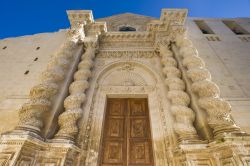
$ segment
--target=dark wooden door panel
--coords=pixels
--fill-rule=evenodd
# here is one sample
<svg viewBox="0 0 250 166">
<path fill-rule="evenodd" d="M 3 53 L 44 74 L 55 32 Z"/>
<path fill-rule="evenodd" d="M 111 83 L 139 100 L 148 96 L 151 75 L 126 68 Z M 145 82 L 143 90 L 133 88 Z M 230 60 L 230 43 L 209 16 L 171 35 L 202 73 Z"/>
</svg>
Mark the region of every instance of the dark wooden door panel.
<svg viewBox="0 0 250 166">
<path fill-rule="evenodd" d="M 153 157 L 151 135 L 147 102 L 147 99 L 108 99 L 107 104 L 107 108 L 105 117 L 103 138 L 102 142 L 102 147 L 101 166 L 153 166 Z"/>
<path fill-rule="evenodd" d="M 110 138 L 115 138 L 115 139 L 119 138 L 123 140 L 125 132 L 124 134 L 125 119 L 121 117 L 113 117 L 111 118 L 112 117 L 108 118 L 108 130 L 106 134 L 107 134 L 106 137 L 112 139 Z"/>
<path fill-rule="evenodd" d="M 149 136 L 148 131 L 147 122 L 145 118 L 130 118 L 130 138 L 134 139 L 137 138 L 148 138 Z"/>
<path fill-rule="evenodd" d="M 146 106 L 147 102 L 146 104 L 146 99 L 130 99 L 129 102 L 129 107 L 131 114 L 130 112 L 130 116 L 147 116 L 147 111 Z"/>
<path fill-rule="evenodd" d="M 130 151 L 129 158 L 129 166 L 132 166 L 137 165 L 135 166 L 142 165 L 152 165 L 152 158 L 151 160 L 152 153 L 150 141 L 145 141 L 137 140 L 135 141 L 130 141 L 130 146 L 129 153 Z"/>
<path fill-rule="evenodd" d="M 124 116 L 125 112 L 124 110 L 125 108 L 126 101 L 123 99 L 114 99 L 110 100 L 109 98 L 108 103 L 108 110 L 109 116 Z"/>
<path fill-rule="evenodd" d="M 104 155 L 103 161 L 103 165 L 107 166 L 112 165 L 114 164 L 123 166 L 124 164 L 124 160 L 126 160 L 126 153 L 123 141 L 105 141 L 104 147 L 104 151 L 103 155 Z"/>
</svg>

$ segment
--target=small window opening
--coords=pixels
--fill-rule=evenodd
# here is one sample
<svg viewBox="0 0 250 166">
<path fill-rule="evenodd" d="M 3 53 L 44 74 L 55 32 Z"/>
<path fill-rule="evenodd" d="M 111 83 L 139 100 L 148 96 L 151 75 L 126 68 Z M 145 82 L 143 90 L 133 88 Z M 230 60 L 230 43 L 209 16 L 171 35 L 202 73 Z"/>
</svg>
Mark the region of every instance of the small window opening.
<svg viewBox="0 0 250 166">
<path fill-rule="evenodd" d="M 238 38 L 242 40 L 240 41 L 246 42 L 250 42 L 250 37 L 240 37 Z"/>
<path fill-rule="evenodd" d="M 219 37 L 217 36 L 206 36 L 207 40 L 210 41 L 221 41 Z"/>
<path fill-rule="evenodd" d="M 196 20 L 194 21 L 199 28 L 203 34 L 215 34 L 209 26 L 202 20 Z"/>
<path fill-rule="evenodd" d="M 130 31 L 136 31 L 136 29 L 132 27 L 127 26 L 123 26 L 119 28 L 119 31 L 127 32 Z"/>
<path fill-rule="evenodd" d="M 234 21 L 227 20 L 223 20 L 225 21 L 222 21 L 229 29 L 237 35 L 241 35 L 250 34 L 248 31 L 247 31 Z"/>
<path fill-rule="evenodd" d="M 39 60 L 38 59 L 37 56 L 34 60 L 35 61 Z"/>
<path fill-rule="evenodd" d="M 36 50 L 39 50 L 40 48 L 41 47 L 37 47 Z"/>
<path fill-rule="evenodd" d="M 25 74 L 26 76 L 29 72 L 29 71 L 30 70 L 25 71 L 24 75 Z"/>
<path fill-rule="evenodd" d="M 6 46 L 5 46 L 1 49 L 6 49 L 8 47 Z"/>
</svg>

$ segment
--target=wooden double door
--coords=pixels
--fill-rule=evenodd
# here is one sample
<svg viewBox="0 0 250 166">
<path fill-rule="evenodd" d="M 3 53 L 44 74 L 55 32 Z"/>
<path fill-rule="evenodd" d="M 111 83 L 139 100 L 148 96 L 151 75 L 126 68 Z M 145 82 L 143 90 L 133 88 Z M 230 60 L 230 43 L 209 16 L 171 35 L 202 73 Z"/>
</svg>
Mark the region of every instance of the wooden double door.
<svg viewBox="0 0 250 166">
<path fill-rule="evenodd" d="M 101 151 L 100 166 L 153 166 L 153 155 L 151 135 L 148 106 L 147 99 L 117 99 L 109 98 L 107 101 L 107 107 L 104 125 L 104 128 Z"/>
</svg>

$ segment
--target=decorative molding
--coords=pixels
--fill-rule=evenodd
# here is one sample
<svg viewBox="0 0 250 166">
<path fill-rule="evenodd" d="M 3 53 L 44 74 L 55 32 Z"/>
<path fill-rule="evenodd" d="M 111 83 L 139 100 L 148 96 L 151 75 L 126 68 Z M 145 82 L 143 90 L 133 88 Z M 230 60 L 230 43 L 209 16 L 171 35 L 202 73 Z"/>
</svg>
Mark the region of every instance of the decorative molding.
<svg viewBox="0 0 250 166">
<path fill-rule="evenodd" d="M 153 86 L 101 86 L 99 87 L 101 91 L 108 93 L 124 93 L 129 94 L 140 93 L 144 93 L 153 91 L 156 88 Z"/>
<path fill-rule="evenodd" d="M 125 42 L 132 41 L 140 41 L 138 42 L 147 41 L 153 41 L 154 39 L 154 33 L 148 32 L 107 32 L 101 36 L 100 42 L 113 42 L 120 41 L 118 42 L 127 41 Z"/>
<path fill-rule="evenodd" d="M 120 41 L 112 42 L 114 41 L 101 42 L 100 45 L 100 49 L 116 49 L 125 48 L 132 49 L 145 48 L 145 49 L 154 47 L 154 42 L 152 41 L 146 41 L 140 40 L 142 41 L 127 41 L 129 42 L 124 41 Z"/>
<path fill-rule="evenodd" d="M 157 53 L 153 50 L 147 51 L 139 50 L 131 51 L 133 50 L 129 51 L 124 50 L 122 51 L 123 50 L 109 51 L 101 51 L 103 50 L 99 51 L 99 54 L 98 52 L 97 58 L 128 58 L 126 59 L 132 58 L 130 59 L 135 58 L 151 58 L 157 56 Z"/>
</svg>

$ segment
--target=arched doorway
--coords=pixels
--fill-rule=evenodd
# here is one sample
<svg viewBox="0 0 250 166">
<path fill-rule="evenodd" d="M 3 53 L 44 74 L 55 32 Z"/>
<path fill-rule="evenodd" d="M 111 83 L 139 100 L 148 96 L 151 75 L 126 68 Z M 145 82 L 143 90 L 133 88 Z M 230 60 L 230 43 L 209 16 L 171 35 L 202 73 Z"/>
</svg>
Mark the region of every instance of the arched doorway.
<svg viewBox="0 0 250 166">
<path fill-rule="evenodd" d="M 121 99 L 130 100 L 139 99 L 147 101 L 146 105 L 148 106 L 148 118 L 150 133 L 150 137 L 152 140 L 152 160 L 154 165 L 163 165 L 167 162 L 166 147 L 166 143 L 168 144 L 173 135 L 171 129 L 167 131 L 166 127 L 166 123 L 171 124 L 171 115 L 168 115 L 170 121 L 168 122 L 164 121 L 167 112 L 168 113 L 166 106 L 168 102 L 164 101 L 164 107 L 162 100 L 168 100 L 164 97 L 165 86 L 159 75 L 158 75 L 146 65 L 137 61 L 118 61 L 105 66 L 95 75 L 97 80 L 94 80 L 98 85 L 95 91 L 93 108 L 92 117 L 94 117 L 93 128 L 88 136 L 95 139 L 89 147 L 87 156 L 86 157 L 86 165 L 100 165 L 102 158 L 102 146 L 104 141 L 105 123 L 105 118 L 107 114 L 107 103 L 109 98 L 114 99 Z"/>
</svg>

